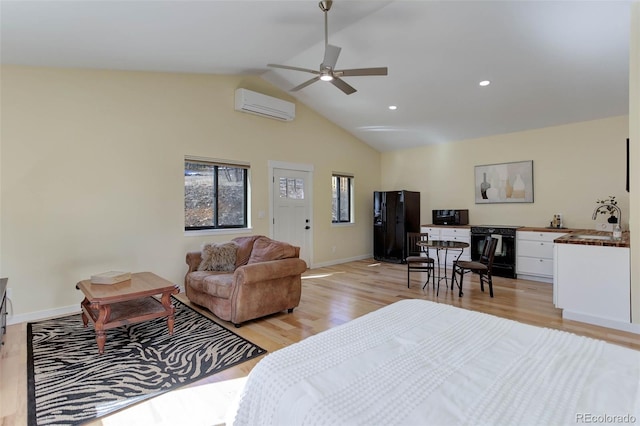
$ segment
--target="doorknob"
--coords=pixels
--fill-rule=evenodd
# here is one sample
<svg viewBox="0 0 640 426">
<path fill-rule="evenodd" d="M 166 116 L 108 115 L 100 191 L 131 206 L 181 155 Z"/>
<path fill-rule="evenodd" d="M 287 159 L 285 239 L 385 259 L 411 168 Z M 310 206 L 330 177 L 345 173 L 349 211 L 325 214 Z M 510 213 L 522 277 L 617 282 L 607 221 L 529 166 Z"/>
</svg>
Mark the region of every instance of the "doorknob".
<svg viewBox="0 0 640 426">
<path fill-rule="evenodd" d="M 307 230 L 310 229 L 310 226 L 305 226 L 306 231 Z"/>
</svg>

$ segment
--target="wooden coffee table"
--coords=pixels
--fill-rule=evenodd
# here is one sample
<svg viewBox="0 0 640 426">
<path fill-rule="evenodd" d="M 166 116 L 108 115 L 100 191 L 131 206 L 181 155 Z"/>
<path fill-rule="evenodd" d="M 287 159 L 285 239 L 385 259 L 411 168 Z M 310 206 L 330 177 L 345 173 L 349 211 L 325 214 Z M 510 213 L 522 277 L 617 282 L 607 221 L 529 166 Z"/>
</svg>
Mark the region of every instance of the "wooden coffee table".
<svg viewBox="0 0 640 426">
<path fill-rule="evenodd" d="M 131 279 L 120 283 L 108 285 L 102 284 L 92 284 L 90 280 L 83 280 L 75 286 L 84 293 L 85 297 L 81 303 L 83 324 L 87 328 L 89 319 L 93 321 L 99 353 L 103 355 L 106 338 L 105 331 L 112 328 L 159 318 L 167 317 L 168 333 L 173 335 L 174 317 L 175 310 L 170 295 L 179 293 L 179 288 L 172 283 L 150 272 L 131 273 Z M 152 296 L 161 295 L 160 300 Z"/>
</svg>

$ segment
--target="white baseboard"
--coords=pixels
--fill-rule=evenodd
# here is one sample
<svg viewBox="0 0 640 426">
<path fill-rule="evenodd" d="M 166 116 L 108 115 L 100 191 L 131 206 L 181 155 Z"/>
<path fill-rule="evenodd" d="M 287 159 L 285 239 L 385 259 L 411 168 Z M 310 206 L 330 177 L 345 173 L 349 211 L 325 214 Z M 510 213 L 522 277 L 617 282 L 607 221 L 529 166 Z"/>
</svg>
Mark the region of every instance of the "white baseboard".
<svg viewBox="0 0 640 426">
<path fill-rule="evenodd" d="M 42 320 L 48 318 L 67 315 L 81 312 L 79 304 L 48 310 L 39 311 L 16 315 L 7 315 L 7 325 L 18 324 L 22 322 L 30 322 Z M 343 259 L 339 259 L 321 263 L 319 264 L 314 264 L 310 269 L 336 265 L 353 261 L 366 259 L 368 258 L 372 258 L 372 254 L 367 254 L 359 256 Z M 184 285 L 180 284 L 180 293 L 184 293 Z"/>
<path fill-rule="evenodd" d="M 349 258 L 339 259 L 319 263 L 315 263 L 309 268 L 312 269 L 331 266 L 344 263 L 371 258 L 374 256 L 370 253 L 367 254 Z"/>
<path fill-rule="evenodd" d="M 551 284 L 553 283 L 553 278 L 542 277 L 533 275 L 522 274 L 518 273 L 517 275 L 517 279 L 521 279 L 540 282 Z"/>
<path fill-rule="evenodd" d="M 48 318 L 67 315 L 81 312 L 79 305 L 80 304 L 47 310 L 39 311 L 16 315 L 7 315 L 7 324 L 10 325 L 17 324 L 23 322 L 30 322 L 42 320 Z M 319 264 L 314 264 L 310 269 L 318 268 L 327 266 L 331 266 L 348 262 L 372 258 L 372 254 L 367 254 L 359 256 L 343 259 L 339 259 L 321 263 Z M 184 293 L 184 285 L 180 284 L 180 293 Z"/>
<path fill-rule="evenodd" d="M 569 311 L 565 309 L 562 314 L 562 318 L 577 321 L 609 328 L 633 333 L 640 334 L 640 324 L 623 322 L 580 313 Z"/>
<path fill-rule="evenodd" d="M 80 313 L 80 308 L 78 303 L 74 305 L 48 310 L 32 312 L 24 314 L 15 315 L 11 315 L 7 316 L 7 324 L 10 325 L 17 324 L 23 322 L 31 322 L 53 317 L 62 316 L 76 313 Z"/>
</svg>

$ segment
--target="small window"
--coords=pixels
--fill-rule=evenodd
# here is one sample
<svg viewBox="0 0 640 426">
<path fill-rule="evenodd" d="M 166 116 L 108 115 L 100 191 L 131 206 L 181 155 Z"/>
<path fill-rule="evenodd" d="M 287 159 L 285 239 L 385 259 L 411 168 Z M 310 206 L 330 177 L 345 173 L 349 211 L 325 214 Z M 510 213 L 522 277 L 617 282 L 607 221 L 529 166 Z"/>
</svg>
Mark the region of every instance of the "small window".
<svg viewBox="0 0 640 426">
<path fill-rule="evenodd" d="M 247 228 L 248 220 L 247 214 L 248 210 L 248 178 L 249 166 L 247 165 L 197 159 L 185 159 L 184 173 L 185 183 L 185 231 L 209 229 Z"/>
<path fill-rule="evenodd" d="M 332 223 L 352 223 L 351 216 L 352 190 L 353 176 L 333 174 L 332 179 Z"/>
<path fill-rule="evenodd" d="M 304 180 L 302 179 L 282 177 L 279 180 L 279 198 L 286 198 L 303 200 L 305 198 L 304 191 Z"/>
</svg>

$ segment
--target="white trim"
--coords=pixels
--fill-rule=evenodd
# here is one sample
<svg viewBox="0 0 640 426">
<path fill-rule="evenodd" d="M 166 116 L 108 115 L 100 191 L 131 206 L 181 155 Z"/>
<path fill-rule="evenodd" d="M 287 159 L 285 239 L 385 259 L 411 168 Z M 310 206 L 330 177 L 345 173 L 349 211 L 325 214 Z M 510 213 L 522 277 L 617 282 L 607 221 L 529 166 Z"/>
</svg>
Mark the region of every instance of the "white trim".
<svg viewBox="0 0 640 426">
<path fill-rule="evenodd" d="M 252 205 L 251 201 L 252 197 L 252 176 L 250 163 L 232 160 L 215 159 L 213 158 L 188 155 L 184 155 L 183 168 L 184 169 L 185 162 L 189 161 L 205 163 L 213 165 L 227 165 L 232 167 L 236 166 L 245 169 L 247 180 L 246 187 L 246 199 L 244 200 L 247 205 L 247 228 L 233 228 L 233 230 L 241 230 L 237 232 L 227 228 L 222 229 L 218 228 L 214 229 L 192 230 L 184 230 L 185 226 L 184 207 L 183 210 L 183 218 L 182 222 L 183 226 L 184 236 L 196 236 L 221 235 L 248 232 L 252 231 L 252 217 L 251 213 Z M 183 184 L 183 203 L 186 196 Z"/>
<path fill-rule="evenodd" d="M 373 259 L 373 253 L 363 255 L 342 259 L 335 259 L 327 262 L 317 263 L 313 265 L 313 267 L 310 266 L 309 269 L 321 268 L 322 267 L 327 267 L 359 260 L 369 259 Z M 373 263 L 379 263 L 379 261 L 373 261 Z"/>
<path fill-rule="evenodd" d="M 17 324 L 23 322 L 29 322 L 36 321 L 48 318 L 68 315 L 78 313 L 80 313 L 79 302 L 78 304 L 49 310 L 39 311 L 16 315 L 11 315 L 7 317 L 7 324 L 10 325 Z"/>
<path fill-rule="evenodd" d="M 254 229 L 250 227 L 248 228 L 235 228 L 213 229 L 206 229 L 200 230 L 184 231 L 184 236 L 187 237 L 205 236 L 220 235 L 243 234 L 250 234 Z"/>
<path fill-rule="evenodd" d="M 268 166 L 271 171 L 275 168 L 292 170 L 296 170 L 310 172 L 314 172 L 314 165 L 310 164 L 295 163 L 285 162 L 274 160 L 268 160 Z"/>
<path fill-rule="evenodd" d="M 539 282 L 550 284 L 554 283 L 553 282 L 553 277 L 546 277 L 535 275 L 522 274 L 518 273 L 517 275 L 517 279 L 521 279 Z"/>
<path fill-rule="evenodd" d="M 220 159 L 208 157 L 204 157 L 188 155 L 184 155 L 184 161 L 191 161 L 209 163 L 214 165 L 219 164 L 223 164 L 231 166 L 237 166 L 241 168 L 250 168 L 250 163 L 241 161 Z"/>
<path fill-rule="evenodd" d="M 354 178 L 354 174 L 352 173 L 338 172 L 334 171 L 333 173 L 332 171 L 332 177 L 345 177 L 353 179 Z"/>
<path fill-rule="evenodd" d="M 301 171 L 309 173 L 308 198 L 310 200 L 309 213 L 309 219 L 311 226 L 311 231 L 309 239 L 309 245 L 308 249 L 309 255 L 309 268 L 315 267 L 314 260 L 313 246 L 314 224 L 313 211 L 314 213 L 313 196 L 313 191 L 314 165 L 312 164 L 293 163 L 274 160 L 268 160 L 268 187 L 269 215 L 269 236 L 274 237 L 273 221 L 274 217 L 274 206 L 273 202 L 274 196 L 273 190 L 274 182 L 274 169 L 280 169 Z"/>
<path fill-rule="evenodd" d="M 339 225 L 348 224 L 352 225 L 355 224 L 355 178 L 353 174 L 350 174 L 338 172 L 332 172 L 332 179 L 335 177 L 344 177 L 349 179 L 349 193 L 350 197 L 349 202 L 350 215 L 351 221 L 347 223 L 343 222 L 336 223 L 332 221 L 332 225 Z"/>
<path fill-rule="evenodd" d="M 620 330 L 637 334 L 640 334 L 640 324 L 628 323 L 608 319 L 566 310 L 564 309 L 562 315 L 563 319 L 567 319 L 600 326 L 613 329 Z"/>
</svg>

